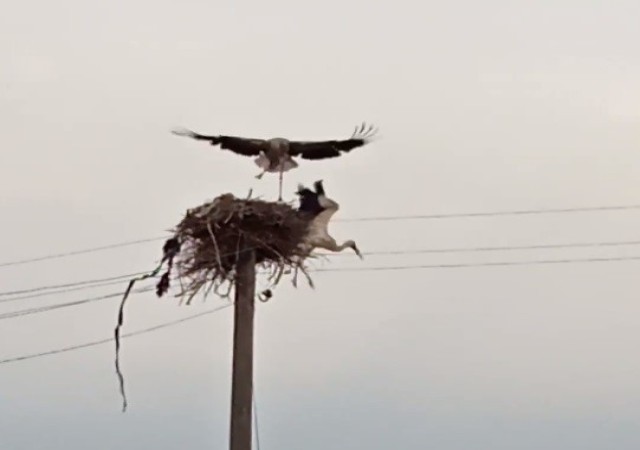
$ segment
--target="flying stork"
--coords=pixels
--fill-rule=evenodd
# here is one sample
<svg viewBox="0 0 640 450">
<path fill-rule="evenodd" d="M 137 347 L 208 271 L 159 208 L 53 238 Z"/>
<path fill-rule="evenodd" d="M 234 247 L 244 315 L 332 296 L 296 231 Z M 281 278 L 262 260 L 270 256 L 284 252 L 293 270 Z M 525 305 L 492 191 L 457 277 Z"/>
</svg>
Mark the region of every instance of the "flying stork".
<svg viewBox="0 0 640 450">
<path fill-rule="evenodd" d="M 176 128 L 171 132 L 176 135 L 189 137 L 193 139 L 207 141 L 214 146 L 219 145 L 221 149 L 228 150 L 243 156 L 256 156 L 254 162 L 263 171 L 255 177 L 260 180 L 265 173 L 279 173 L 279 196 L 278 201 L 282 201 L 282 191 L 283 173 L 298 167 L 298 163 L 292 157 L 299 157 L 310 160 L 316 160 L 336 157 L 355 148 L 363 146 L 371 141 L 377 130 L 372 126 L 368 126 L 364 123 L 356 127 L 351 137 L 347 139 L 339 140 L 311 141 L 295 141 L 284 138 L 261 139 L 222 135 L 203 135 L 184 128 Z"/>
<path fill-rule="evenodd" d="M 297 211 L 312 218 L 308 234 L 305 236 L 303 244 L 308 255 L 316 248 L 321 248 L 335 252 L 340 252 L 347 248 L 351 248 L 361 259 L 363 258 L 356 244 L 353 240 L 348 240 L 339 245 L 333 237 L 328 234 L 328 225 L 331 218 L 339 209 L 338 203 L 326 197 L 321 179 L 314 183 L 314 191 L 299 184 L 297 194 L 300 198 L 300 204 Z"/>
</svg>

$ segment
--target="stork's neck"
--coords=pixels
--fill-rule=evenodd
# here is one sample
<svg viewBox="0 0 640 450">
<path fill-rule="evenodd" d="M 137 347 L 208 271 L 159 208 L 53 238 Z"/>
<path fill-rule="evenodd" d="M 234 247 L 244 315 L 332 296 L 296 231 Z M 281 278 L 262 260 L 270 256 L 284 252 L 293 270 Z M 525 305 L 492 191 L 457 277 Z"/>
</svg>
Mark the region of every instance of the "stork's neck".
<svg viewBox="0 0 640 450">
<path fill-rule="evenodd" d="M 348 248 L 351 248 L 353 244 L 352 241 L 346 241 L 339 245 L 336 245 L 335 250 L 335 251 L 339 251 L 338 252 Z"/>
</svg>

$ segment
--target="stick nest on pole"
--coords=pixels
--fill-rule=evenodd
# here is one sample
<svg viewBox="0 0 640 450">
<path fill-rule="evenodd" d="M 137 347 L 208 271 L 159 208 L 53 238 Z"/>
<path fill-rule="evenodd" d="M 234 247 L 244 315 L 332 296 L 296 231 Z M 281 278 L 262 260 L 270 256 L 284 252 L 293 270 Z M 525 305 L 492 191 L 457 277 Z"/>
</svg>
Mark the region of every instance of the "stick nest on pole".
<svg viewBox="0 0 640 450">
<path fill-rule="evenodd" d="M 175 258 L 176 278 L 182 287 L 178 297 L 186 298 L 188 303 L 196 294 L 204 289 L 205 295 L 212 291 L 221 296 L 228 296 L 235 280 L 235 267 L 242 247 L 255 251 L 257 266 L 270 274 L 270 281 L 274 287 L 285 272 L 301 270 L 306 275 L 302 264 L 307 255 L 301 245 L 310 225 L 310 218 L 287 204 L 263 201 L 258 199 L 239 199 L 230 194 L 224 194 L 211 201 L 189 211 L 174 230 L 174 238 L 180 243 L 180 249 Z M 158 284 L 158 296 L 168 291 L 170 275 L 167 271 Z M 227 287 L 226 292 L 220 292 L 223 285 Z"/>
</svg>

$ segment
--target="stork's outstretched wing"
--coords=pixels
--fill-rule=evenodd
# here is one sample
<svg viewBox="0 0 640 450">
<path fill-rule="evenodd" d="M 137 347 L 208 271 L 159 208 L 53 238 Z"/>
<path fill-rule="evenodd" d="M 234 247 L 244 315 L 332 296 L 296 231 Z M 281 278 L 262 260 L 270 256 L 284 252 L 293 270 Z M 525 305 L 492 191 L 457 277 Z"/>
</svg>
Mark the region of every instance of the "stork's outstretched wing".
<svg viewBox="0 0 640 450">
<path fill-rule="evenodd" d="M 289 152 L 291 156 L 299 156 L 305 159 L 312 160 L 330 158 L 339 156 L 344 152 L 348 152 L 355 148 L 360 147 L 370 142 L 378 130 L 372 126 L 367 126 L 364 122 L 361 126 L 357 126 L 353 134 L 349 139 L 343 140 L 313 141 L 294 141 L 290 142 L 290 148 Z"/>
<path fill-rule="evenodd" d="M 333 216 L 339 209 L 339 205 L 330 199 L 329 201 L 332 204 L 330 208 L 323 207 L 323 210 L 319 214 L 315 216 L 311 224 L 312 234 L 318 233 L 322 235 L 328 235 L 328 226 L 330 221 Z"/>
<path fill-rule="evenodd" d="M 208 141 L 212 146 L 220 145 L 221 149 L 229 150 L 235 153 L 246 156 L 255 156 L 259 155 L 261 150 L 263 150 L 266 142 L 265 140 L 222 135 L 216 136 L 209 136 L 200 134 L 184 128 L 179 128 L 172 130 L 172 133 L 179 136 L 185 136 L 194 139 Z"/>
</svg>

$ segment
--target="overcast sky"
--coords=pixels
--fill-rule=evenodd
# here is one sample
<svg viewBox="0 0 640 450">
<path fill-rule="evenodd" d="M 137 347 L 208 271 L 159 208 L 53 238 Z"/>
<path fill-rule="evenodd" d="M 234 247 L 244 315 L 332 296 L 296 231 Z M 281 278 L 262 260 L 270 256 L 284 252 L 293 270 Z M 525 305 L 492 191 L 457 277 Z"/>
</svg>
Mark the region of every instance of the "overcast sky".
<svg viewBox="0 0 640 450">
<path fill-rule="evenodd" d="M 346 137 L 364 119 L 380 126 L 380 140 L 337 160 L 306 162 L 285 177 L 285 197 L 291 201 L 296 184 L 324 178 L 327 191 L 342 205 L 336 220 L 363 217 L 639 204 L 640 90 L 640 4 L 635 0 L 449 1 L 219 1 L 115 0 L 108 2 L 26 0 L 5 3 L 0 21 L 0 263 L 165 234 L 187 209 L 227 191 L 244 196 L 250 187 L 266 198 L 277 198 L 277 176 L 256 181 L 253 161 L 168 133 L 176 125 L 202 132 L 306 139 Z M 620 262 L 315 273 L 316 291 L 283 283 L 271 302 L 258 305 L 256 329 L 256 384 L 262 449 L 349 450 L 353 449 L 524 450 L 635 450 L 640 447 L 639 262 Z M 222 449 L 227 447 L 230 386 L 231 308 L 212 315 L 124 341 L 122 359 L 130 402 L 129 412 L 121 415 L 111 344 L 0 366 L 0 447 L 9 450 L 127 450 Z M 354 238 L 364 253 L 378 251 L 640 240 L 640 210 L 545 215 L 334 223 L 332 230 L 338 240 Z M 118 299 L 109 300 L 0 321 L 0 359 L 111 337 Z M 0 268 L 0 291 L 113 276 L 150 269 L 160 256 L 160 241 L 86 255 Z M 398 266 L 578 258 L 640 256 L 639 246 L 515 251 L 331 258 L 325 268 Z M 159 300 L 150 293 L 131 298 L 124 331 L 133 331 L 225 304 L 215 296 L 182 308 L 172 296 Z M 81 299 L 122 289 L 115 286 L 0 304 L 0 313 Z"/>
</svg>

